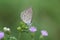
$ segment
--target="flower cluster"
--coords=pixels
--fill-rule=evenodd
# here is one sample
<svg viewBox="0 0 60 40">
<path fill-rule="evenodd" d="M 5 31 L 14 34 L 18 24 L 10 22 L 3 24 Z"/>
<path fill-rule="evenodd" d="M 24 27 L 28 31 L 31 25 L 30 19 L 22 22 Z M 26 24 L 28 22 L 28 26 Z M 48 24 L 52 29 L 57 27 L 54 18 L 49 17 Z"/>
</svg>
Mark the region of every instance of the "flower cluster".
<svg viewBox="0 0 60 40">
<path fill-rule="evenodd" d="M 33 26 L 32 26 L 28 28 L 29 31 L 33 33 L 35 33 L 37 30 L 37 28 Z M 48 32 L 45 30 L 41 30 L 41 35 L 44 36 L 48 36 Z M 4 34 L 6 34 L 4 32 L 0 32 L 0 39 L 4 38 Z M 10 31 L 10 28 L 4 27 L 4 29 L 3 27 L 4 31 Z M 17 28 L 20 29 L 22 28 Z M 11 38 L 11 37 L 10 36 L 10 38 Z"/>
<path fill-rule="evenodd" d="M 6 31 L 10 31 L 10 28 L 4 27 L 3 30 Z"/>
<path fill-rule="evenodd" d="M 35 32 L 37 31 L 37 28 L 33 26 L 29 28 L 29 31 L 34 33 Z M 41 35 L 44 36 L 48 36 L 48 32 L 45 30 L 41 30 Z"/>
</svg>

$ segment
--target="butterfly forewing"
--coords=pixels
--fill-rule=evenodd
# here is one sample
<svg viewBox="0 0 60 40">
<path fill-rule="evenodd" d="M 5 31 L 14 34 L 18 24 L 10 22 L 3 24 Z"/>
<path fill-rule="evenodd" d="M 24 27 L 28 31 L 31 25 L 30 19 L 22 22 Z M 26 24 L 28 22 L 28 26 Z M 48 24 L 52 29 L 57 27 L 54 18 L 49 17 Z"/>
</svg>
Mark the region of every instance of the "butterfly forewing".
<svg viewBox="0 0 60 40">
<path fill-rule="evenodd" d="M 30 24 L 32 19 L 32 8 L 29 8 L 27 9 L 22 12 L 21 13 L 21 18 L 26 24 Z"/>
</svg>

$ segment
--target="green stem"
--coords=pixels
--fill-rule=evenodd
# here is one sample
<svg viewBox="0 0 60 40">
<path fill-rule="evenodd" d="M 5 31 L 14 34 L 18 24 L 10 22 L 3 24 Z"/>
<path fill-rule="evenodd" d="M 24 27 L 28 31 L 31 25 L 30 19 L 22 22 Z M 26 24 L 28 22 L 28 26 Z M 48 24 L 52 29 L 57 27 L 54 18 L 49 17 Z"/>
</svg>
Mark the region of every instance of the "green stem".
<svg viewBox="0 0 60 40">
<path fill-rule="evenodd" d="M 31 39 L 34 40 L 34 38 Z"/>
<path fill-rule="evenodd" d="M 31 33 L 32 40 L 34 40 L 35 33 Z"/>
<path fill-rule="evenodd" d="M 18 36 L 18 40 L 22 39 L 21 38 L 21 32 L 19 32 Z"/>
</svg>

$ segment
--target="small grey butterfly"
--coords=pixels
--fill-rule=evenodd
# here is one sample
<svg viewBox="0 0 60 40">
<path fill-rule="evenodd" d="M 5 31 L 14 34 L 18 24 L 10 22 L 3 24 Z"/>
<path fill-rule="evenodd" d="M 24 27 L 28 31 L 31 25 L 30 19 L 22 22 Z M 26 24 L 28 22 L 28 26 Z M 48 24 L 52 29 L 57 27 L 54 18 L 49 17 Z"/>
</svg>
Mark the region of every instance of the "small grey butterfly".
<svg viewBox="0 0 60 40">
<path fill-rule="evenodd" d="M 21 18 L 23 21 L 24 22 L 28 25 L 30 25 L 32 20 L 32 8 L 29 8 L 21 12 Z"/>
</svg>

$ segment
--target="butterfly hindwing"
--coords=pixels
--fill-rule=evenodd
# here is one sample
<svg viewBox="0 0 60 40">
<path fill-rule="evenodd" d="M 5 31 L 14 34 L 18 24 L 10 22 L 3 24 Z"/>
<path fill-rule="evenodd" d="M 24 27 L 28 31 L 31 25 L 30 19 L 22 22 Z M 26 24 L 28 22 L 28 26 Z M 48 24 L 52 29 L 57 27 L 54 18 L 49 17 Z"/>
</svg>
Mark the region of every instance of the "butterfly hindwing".
<svg viewBox="0 0 60 40">
<path fill-rule="evenodd" d="M 26 24 L 30 24 L 32 19 L 32 8 L 29 8 L 27 9 L 22 12 L 21 13 L 21 18 Z"/>
</svg>

